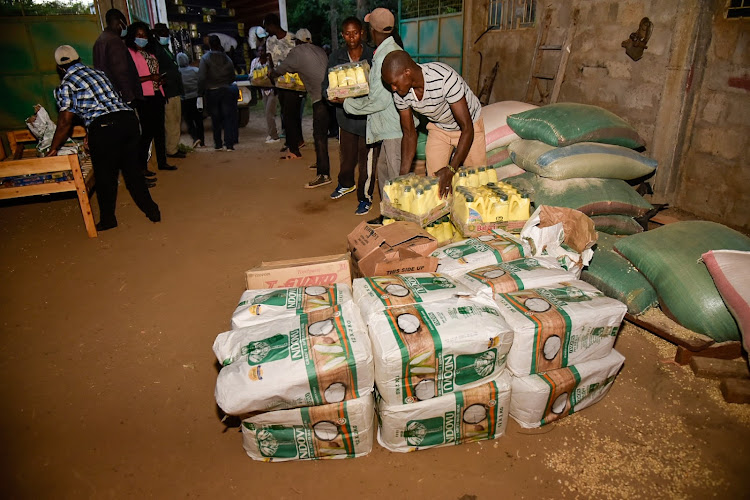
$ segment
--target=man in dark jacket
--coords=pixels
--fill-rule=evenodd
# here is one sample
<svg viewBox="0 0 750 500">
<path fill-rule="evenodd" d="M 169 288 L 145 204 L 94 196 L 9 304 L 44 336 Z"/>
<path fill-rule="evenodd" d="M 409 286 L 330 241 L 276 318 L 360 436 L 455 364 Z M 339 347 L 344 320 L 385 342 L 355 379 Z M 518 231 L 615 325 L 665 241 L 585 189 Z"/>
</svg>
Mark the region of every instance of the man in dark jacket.
<svg viewBox="0 0 750 500">
<path fill-rule="evenodd" d="M 199 68 L 198 85 L 198 96 L 204 96 L 204 103 L 210 114 L 214 136 L 215 150 L 234 151 L 234 146 L 238 141 L 238 114 L 237 101 L 240 93 L 234 83 L 235 77 L 234 64 L 224 52 L 218 37 L 214 35 L 209 37 L 210 50 L 201 59 Z M 222 128 L 224 132 L 224 138 L 222 147 Z"/>
<path fill-rule="evenodd" d="M 184 158 L 185 154 L 179 151 L 181 116 L 181 96 L 184 92 L 181 74 L 175 57 L 170 50 L 170 35 L 168 27 L 162 23 L 157 23 L 154 28 L 154 33 L 158 41 L 156 54 L 161 74 L 165 74 L 163 87 L 166 99 L 165 112 L 165 136 L 167 156 L 171 158 Z"/>
<path fill-rule="evenodd" d="M 143 98 L 142 89 L 134 63 L 122 38 L 127 32 L 126 18 L 122 12 L 117 9 L 109 9 L 105 15 L 105 21 L 107 26 L 97 39 L 93 47 L 93 60 L 95 69 L 103 71 L 114 87 L 121 95 L 124 102 L 131 103 L 135 100 Z"/>
<path fill-rule="evenodd" d="M 349 114 L 344 111 L 340 101 L 332 101 L 336 108 L 336 116 L 340 130 L 340 168 L 337 187 L 330 196 L 333 199 L 338 199 L 356 190 L 358 199 L 357 215 L 364 215 L 369 212 L 372 205 L 372 196 L 374 188 L 374 178 L 372 154 L 366 143 L 366 116 L 358 116 Z M 349 17 L 342 22 L 342 35 L 345 42 L 344 46 L 331 53 L 329 57 L 328 68 L 351 62 L 366 61 L 371 65 L 373 56 L 373 48 L 363 43 L 364 29 L 361 21 L 355 17 Z M 324 82 L 324 97 L 327 97 L 328 78 Z M 358 181 L 355 187 L 355 169 L 358 165 Z"/>
</svg>

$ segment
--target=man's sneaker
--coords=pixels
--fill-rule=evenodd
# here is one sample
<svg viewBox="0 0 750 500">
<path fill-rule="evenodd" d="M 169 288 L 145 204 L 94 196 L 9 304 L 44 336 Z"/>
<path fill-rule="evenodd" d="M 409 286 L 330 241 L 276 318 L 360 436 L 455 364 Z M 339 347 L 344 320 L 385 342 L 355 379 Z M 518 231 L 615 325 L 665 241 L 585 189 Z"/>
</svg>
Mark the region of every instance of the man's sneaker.
<svg viewBox="0 0 750 500">
<path fill-rule="evenodd" d="M 355 215 L 362 216 L 367 215 L 370 211 L 372 206 L 372 202 L 368 201 L 364 200 L 366 201 L 360 201 L 358 206 L 355 212 Z"/>
<path fill-rule="evenodd" d="M 337 187 L 330 196 L 331 199 L 338 199 L 346 195 L 355 191 L 357 186 L 343 187 L 339 183 Z"/>
<path fill-rule="evenodd" d="M 275 139 L 270 136 L 267 136 L 265 143 L 267 143 L 267 144 L 279 142 L 280 139 Z"/>
<path fill-rule="evenodd" d="M 381 215 L 369 221 L 367 221 L 368 226 L 369 225 L 383 225 L 383 221 L 384 219 L 383 215 Z"/>
<path fill-rule="evenodd" d="M 315 188 L 329 184 L 332 182 L 330 176 L 326 175 L 317 175 L 315 179 L 304 186 L 305 188 L 310 189 Z"/>
</svg>

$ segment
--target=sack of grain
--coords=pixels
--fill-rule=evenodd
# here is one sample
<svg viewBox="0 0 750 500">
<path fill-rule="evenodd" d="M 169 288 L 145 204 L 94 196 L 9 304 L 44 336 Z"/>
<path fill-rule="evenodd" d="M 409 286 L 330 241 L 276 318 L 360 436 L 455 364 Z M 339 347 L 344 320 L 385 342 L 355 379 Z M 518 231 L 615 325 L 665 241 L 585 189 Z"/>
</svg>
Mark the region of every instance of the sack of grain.
<svg viewBox="0 0 750 500">
<path fill-rule="evenodd" d="M 607 296 L 626 304 L 628 313 L 639 316 L 658 304 L 658 297 L 653 287 L 643 275 L 626 259 L 614 251 L 614 246 L 619 238 L 603 233 L 599 233 L 597 244 L 594 248 L 594 254 L 588 266 L 581 274 L 581 279 L 597 288 Z"/>
<path fill-rule="evenodd" d="M 703 221 L 682 221 L 621 239 L 615 244 L 616 251 L 625 257 L 644 275 L 657 291 L 663 311 L 683 326 L 693 331 L 710 337 L 717 342 L 740 340 L 740 334 L 734 319 L 724 303 L 707 269 L 701 261 L 701 256 L 711 250 L 725 250 L 750 251 L 750 238 L 721 224 Z"/>
<path fill-rule="evenodd" d="M 631 216 L 610 214 L 611 215 L 592 215 L 591 218 L 594 222 L 595 230 L 612 235 L 628 235 L 637 234 L 643 232 L 644 230 L 640 223 Z"/>
<path fill-rule="evenodd" d="M 604 357 L 610 352 L 626 310 L 626 306 L 618 301 L 607 297 L 591 285 L 581 281 L 572 281 L 555 285 L 497 295 L 495 299 L 506 321 L 514 331 L 514 341 L 508 356 L 508 367 L 515 375 L 519 376 L 559 369 L 589 360 Z"/>
<path fill-rule="evenodd" d="M 500 229 L 495 229 L 481 236 L 454 243 L 441 248 L 431 254 L 439 259 L 437 272 L 455 277 L 477 268 L 502 262 L 512 261 L 529 255 L 530 251 L 528 244 L 517 237 Z"/>
<path fill-rule="evenodd" d="M 634 128 L 616 115 L 600 107 L 576 103 L 555 103 L 538 108 L 508 116 L 507 123 L 511 129 L 523 139 L 537 140 L 553 146 L 562 147 L 581 142 L 594 142 L 612 144 L 634 149 L 646 145 Z"/>
<path fill-rule="evenodd" d="M 729 250 L 712 250 L 702 255 L 702 259 L 723 299 L 736 321 L 742 334 L 743 344 L 746 351 L 750 351 L 750 252 L 733 251 Z"/>
<path fill-rule="evenodd" d="M 375 380 L 380 395 L 388 405 L 410 404 L 479 385 L 493 378 L 504 369 L 507 354 L 513 341 L 513 332 L 505 322 L 494 304 L 488 300 L 460 298 L 416 305 L 394 307 L 369 317 L 368 323 L 375 362 Z"/>
<path fill-rule="evenodd" d="M 558 180 L 577 178 L 602 178 L 631 180 L 653 174 L 657 166 L 656 161 L 632 150 L 621 146 L 584 142 L 564 147 L 554 147 L 540 141 L 526 140 L 518 140 L 509 145 L 510 157 L 514 163 L 527 171 L 532 172 L 546 178 Z"/>
<path fill-rule="evenodd" d="M 627 215 L 634 217 L 641 217 L 654 208 L 635 189 L 622 180 L 616 179 L 581 179 L 555 180 L 542 178 L 531 172 L 508 178 L 507 182 L 520 190 L 529 193 L 536 206 L 542 205 L 572 208 L 580 211 L 589 216 L 610 214 Z"/>
<path fill-rule="evenodd" d="M 506 165 L 512 163 L 512 160 L 510 158 L 510 153 L 507 146 L 503 146 L 501 147 L 487 150 L 486 155 L 487 160 L 486 162 L 488 166 L 498 167 Z"/>
<path fill-rule="evenodd" d="M 484 121 L 485 133 L 485 139 L 487 151 L 495 149 L 499 147 L 506 146 L 515 140 L 519 139 L 519 136 L 508 126 L 507 121 L 508 116 L 537 108 L 537 106 L 523 102 L 511 101 L 501 101 L 483 107 L 481 111 L 481 115 Z"/>
<path fill-rule="evenodd" d="M 375 432 L 374 397 L 371 393 L 359 398 L 333 404 L 263 413 L 243 420 L 241 428 L 243 437 L 243 446 L 248 455 L 255 460 L 270 462 L 297 460 L 353 458 L 366 455 L 371 451 Z"/>
<path fill-rule="evenodd" d="M 457 281 L 478 294 L 483 294 L 491 298 L 496 294 L 528 289 L 570 281 L 576 279 L 575 275 L 563 269 L 553 258 L 547 257 L 525 258 L 503 263 L 495 264 L 476 269 L 458 277 Z"/>
<path fill-rule="evenodd" d="M 215 340 L 213 350 L 223 367 L 218 375 L 215 393 L 216 401 L 224 412 L 231 415 L 239 415 L 256 411 L 269 411 L 341 402 L 371 393 L 373 385 L 373 369 L 370 343 L 356 305 L 351 301 L 336 306 L 262 324 L 222 333 Z"/>
<path fill-rule="evenodd" d="M 362 318 L 366 320 L 373 314 L 393 306 L 410 305 L 438 301 L 459 296 L 472 296 L 473 292 L 457 282 L 451 277 L 437 273 L 416 273 L 412 274 L 362 278 L 353 280 L 353 297 L 361 312 Z"/>
<path fill-rule="evenodd" d="M 453 393 L 410 405 L 388 405 L 382 398 L 378 402 L 378 411 L 380 426 L 378 433 L 378 442 L 385 448 L 394 452 L 410 452 L 435 447 L 454 445 L 497 438 L 503 435 L 507 424 L 511 395 L 510 375 L 505 371 L 494 380 L 477 387 Z"/>
<path fill-rule="evenodd" d="M 349 286 L 345 284 L 332 284 L 330 285 L 256 290 L 248 290 L 243 293 L 239 303 L 232 316 L 231 328 L 236 329 L 256 325 L 280 318 L 294 316 L 315 310 L 337 305 L 351 300 L 351 291 Z"/>
<path fill-rule="evenodd" d="M 565 368 L 519 377 L 512 377 L 512 393 L 510 407 L 510 414 L 523 428 L 533 428 L 542 426 L 588 407 L 601 400 L 610 388 L 625 359 L 620 353 L 613 349 L 605 357 L 584 362 Z"/>
</svg>

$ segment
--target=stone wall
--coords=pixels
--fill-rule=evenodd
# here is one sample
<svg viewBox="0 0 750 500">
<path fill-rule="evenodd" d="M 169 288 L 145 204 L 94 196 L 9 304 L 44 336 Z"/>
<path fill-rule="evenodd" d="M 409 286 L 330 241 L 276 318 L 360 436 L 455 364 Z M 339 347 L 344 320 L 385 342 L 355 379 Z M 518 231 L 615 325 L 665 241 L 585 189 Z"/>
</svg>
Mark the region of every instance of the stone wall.
<svg viewBox="0 0 750 500">
<path fill-rule="evenodd" d="M 548 5 L 553 7 L 547 44 L 560 44 L 576 10 L 580 13 L 558 102 L 578 102 L 597 105 L 616 113 L 634 126 L 646 141 L 646 154 L 659 161 L 659 169 L 652 181 L 656 192 L 652 202 L 667 202 L 706 218 L 750 231 L 748 209 L 742 210 L 750 199 L 750 168 L 745 165 L 748 160 L 748 66 L 748 21 L 728 21 L 723 19 L 724 0 L 638 0 L 620 1 L 610 0 L 556 2 L 537 0 L 537 24 L 542 23 Z M 498 60 L 501 66 L 489 101 L 524 100 L 538 30 L 489 31 L 475 44 L 476 40 L 487 27 L 487 0 L 465 0 L 464 76 L 475 91 L 479 86 L 479 51 L 483 55 L 482 79 Z M 620 45 L 636 29 L 642 17 L 649 17 L 654 24 L 653 33 L 642 59 L 633 62 Z M 548 53 L 546 63 L 554 65 L 556 53 Z M 735 87 L 728 83 L 734 77 Z"/>
</svg>

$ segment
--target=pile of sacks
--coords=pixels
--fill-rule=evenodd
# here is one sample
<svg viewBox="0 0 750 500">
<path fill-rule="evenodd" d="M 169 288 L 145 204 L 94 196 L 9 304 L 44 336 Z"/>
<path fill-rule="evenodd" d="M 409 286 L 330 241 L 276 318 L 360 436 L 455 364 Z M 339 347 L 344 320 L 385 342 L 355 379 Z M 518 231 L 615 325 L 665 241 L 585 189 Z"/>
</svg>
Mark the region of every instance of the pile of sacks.
<svg viewBox="0 0 750 500">
<path fill-rule="evenodd" d="M 215 394 L 217 404 L 227 414 L 241 417 L 244 449 L 252 459 L 267 461 L 279 461 L 299 459 L 357 457 L 371 452 L 374 433 L 373 365 L 370 342 L 358 309 L 352 300 L 349 284 L 245 291 L 232 317 L 232 330 L 218 335 L 212 348 L 222 368 L 217 379 Z"/>
<path fill-rule="evenodd" d="M 643 148 L 644 142 L 635 129 L 613 113 L 595 106 L 572 103 L 558 103 L 537 108 L 527 104 L 509 101 L 493 104 L 482 109 L 486 124 L 488 149 L 492 148 L 492 162 L 498 161 L 502 164 L 513 163 L 512 169 L 498 174 L 516 187 L 529 193 L 537 206 L 544 205 L 574 208 L 592 217 L 598 230 L 611 234 L 624 235 L 642 232 L 644 228 L 635 220 L 653 209 L 626 181 L 647 178 L 655 172 L 657 162 L 634 150 Z"/>
</svg>

